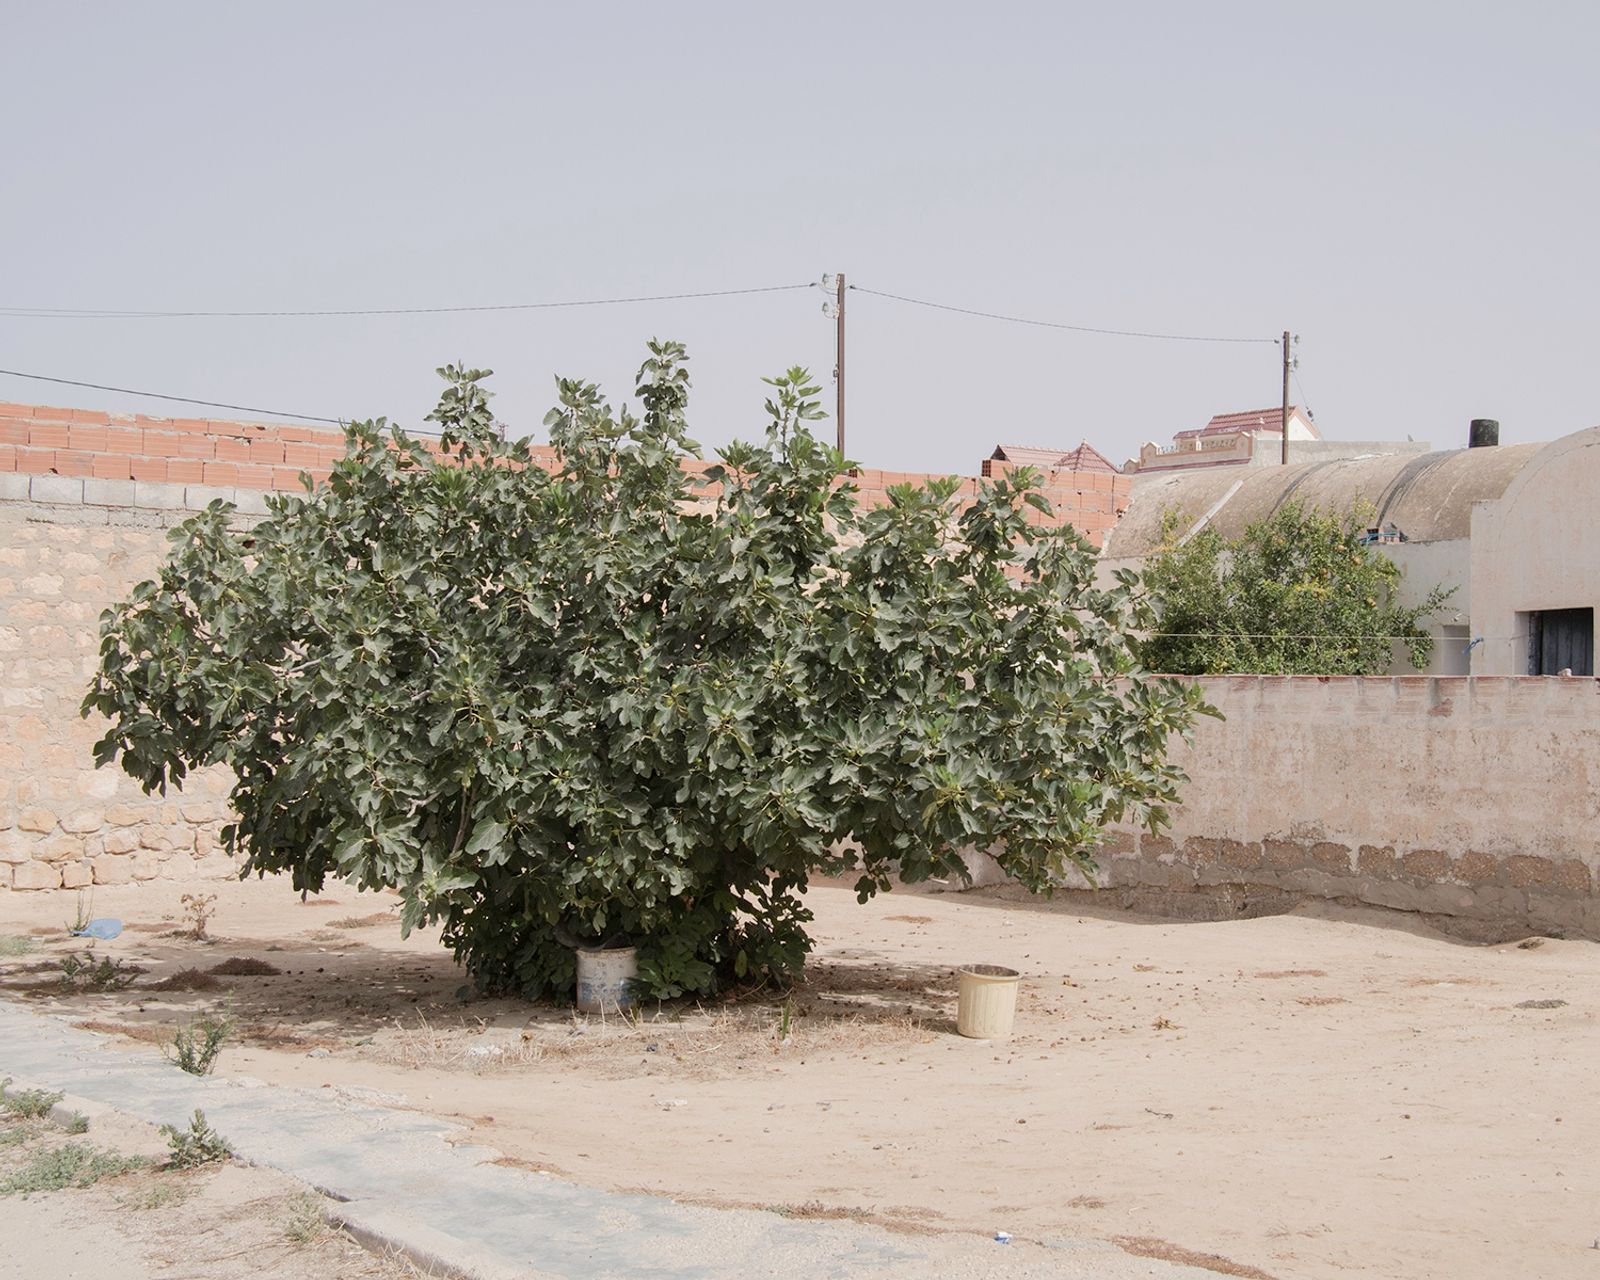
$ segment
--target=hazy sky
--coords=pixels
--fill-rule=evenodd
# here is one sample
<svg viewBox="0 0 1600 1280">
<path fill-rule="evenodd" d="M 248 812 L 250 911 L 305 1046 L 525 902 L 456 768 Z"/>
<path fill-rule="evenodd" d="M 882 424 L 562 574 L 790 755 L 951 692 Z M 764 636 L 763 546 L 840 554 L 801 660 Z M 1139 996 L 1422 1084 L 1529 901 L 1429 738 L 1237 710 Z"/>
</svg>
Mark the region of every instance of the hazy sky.
<svg viewBox="0 0 1600 1280">
<path fill-rule="evenodd" d="M 1599 422 L 1600 5 L 1580 4 L 538 4 L 279 3 L 8 4 L 0 172 L 0 306 L 139 309 L 365 308 L 506 303 L 795 284 L 841 269 L 857 285 L 990 311 L 1100 327 L 1271 337 L 1287 327 L 1299 334 L 1303 391 L 1326 435 L 1464 443 L 1469 417 L 1499 417 L 1506 442 L 1551 438 Z M 828 378 L 834 334 L 814 291 L 582 310 L 375 318 L 70 320 L 0 316 L 0 367 L 332 417 L 386 414 L 414 424 L 434 401 L 434 366 L 455 358 L 495 368 L 501 418 L 539 436 L 555 373 L 596 379 L 622 399 L 650 335 L 682 338 L 692 351 L 695 433 L 709 446 L 761 430 L 762 375 L 797 362 Z M 1277 403 L 1277 347 L 1156 342 L 1051 331 L 943 313 L 853 292 L 849 299 L 849 453 L 870 466 L 970 472 L 995 443 L 1093 444 L 1117 460 L 1217 413 Z M 0 378 L 0 399 L 184 414 L 162 402 Z"/>
</svg>

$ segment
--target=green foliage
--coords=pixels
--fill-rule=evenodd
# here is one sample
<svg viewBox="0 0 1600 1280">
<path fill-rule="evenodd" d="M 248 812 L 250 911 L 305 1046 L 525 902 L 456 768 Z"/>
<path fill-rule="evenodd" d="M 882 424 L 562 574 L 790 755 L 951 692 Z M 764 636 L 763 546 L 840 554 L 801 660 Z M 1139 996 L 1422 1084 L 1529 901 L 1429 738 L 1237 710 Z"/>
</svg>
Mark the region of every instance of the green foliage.
<svg viewBox="0 0 1600 1280">
<path fill-rule="evenodd" d="M 65 989 L 76 990 L 85 987 L 96 992 L 105 992 L 123 990 L 133 983 L 141 970 L 126 966 L 122 960 L 110 957 L 102 957 L 97 961 L 92 953 L 86 951 L 80 955 L 70 953 L 60 959 L 61 983 Z"/>
<path fill-rule="evenodd" d="M 1195 675 L 1232 672 L 1283 674 L 1380 674 L 1388 671 L 1398 647 L 1418 670 L 1426 666 L 1434 643 L 1421 624 L 1438 611 L 1451 592 L 1436 587 L 1419 606 L 1402 608 L 1392 597 L 1404 571 L 1376 548 L 1361 542 L 1368 514 L 1358 510 L 1341 517 L 1292 500 L 1233 540 L 1224 539 L 1209 525 L 1182 544 L 1177 540 L 1180 522 L 1169 516 L 1165 543 L 1145 567 L 1145 583 L 1158 610 L 1159 628 L 1144 645 L 1143 660 L 1149 670 Z"/>
<path fill-rule="evenodd" d="M 160 1134 L 167 1139 L 170 1152 L 166 1167 L 175 1170 L 186 1170 L 230 1158 L 233 1154 L 225 1139 L 209 1125 L 202 1110 L 196 1109 L 187 1129 L 181 1130 L 170 1124 L 160 1126 Z"/>
<path fill-rule="evenodd" d="M 188 1025 L 178 1027 L 170 1044 L 163 1046 L 163 1055 L 171 1062 L 187 1073 L 200 1076 L 211 1074 L 217 1058 L 234 1028 L 235 1023 L 230 1013 L 203 1016 Z"/>
<path fill-rule="evenodd" d="M 28 955 L 35 949 L 35 944 L 32 938 L 22 935 L 0 935 L 0 957 L 16 957 Z"/>
<path fill-rule="evenodd" d="M 82 1143 L 69 1143 L 60 1147 L 38 1153 L 24 1165 L 0 1181 L 0 1196 L 21 1195 L 59 1190 L 70 1187 L 85 1188 L 104 1178 L 118 1176 L 142 1167 L 146 1163 L 142 1157 L 127 1157 Z"/>
<path fill-rule="evenodd" d="M 296 890 L 319 891 L 328 877 L 401 892 L 403 929 L 435 921 L 482 989 L 566 994 L 574 985 L 573 947 L 626 938 L 638 946 L 642 989 L 658 998 L 793 976 L 809 949 L 803 892 L 811 875 L 857 869 L 862 900 L 891 881 L 964 876 L 963 848 L 995 848 L 1004 868 L 1033 890 L 1048 891 L 1073 867 L 1090 868 L 1107 823 L 1161 825 L 1183 775 L 1165 760 L 1169 741 L 1205 710 L 1193 686 L 1143 678 L 1130 636 L 1149 618 L 1134 580 L 1096 588 L 1093 549 L 1073 531 L 1030 524 L 1029 509 L 1047 507 L 1026 472 L 986 484 L 968 501 L 954 479 L 892 489 L 887 507 L 858 510 L 844 458 L 811 435 L 819 391 L 800 368 L 770 380 L 765 441 L 734 444 L 690 486 L 685 353 L 677 343 L 653 342 L 637 381 L 642 411 L 612 410 L 595 385 L 562 379 L 547 425 L 557 461 L 542 467 L 524 442 L 498 438 L 479 371 L 450 366 L 437 410 L 447 463 L 382 419 L 349 427 L 347 455 L 316 492 L 268 497 L 269 515 L 243 533 L 220 502 L 178 527 L 161 575 L 103 618 L 100 668 L 83 707 L 111 720 L 96 753 L 158 791 L 205 765 L 229 764 L 237 776 L 228 841 L 253 873 L 287 873 Z"/>
<path fill-rule="evenodd" d="M 63 1099 L 64 1093 L 39 1090 L 8 1091 L 10 1078 L 0 1082 L 0 1112 L 22 1119 L 39 1119 L 48 1115 L 54 1106 Z"/>
</svg>

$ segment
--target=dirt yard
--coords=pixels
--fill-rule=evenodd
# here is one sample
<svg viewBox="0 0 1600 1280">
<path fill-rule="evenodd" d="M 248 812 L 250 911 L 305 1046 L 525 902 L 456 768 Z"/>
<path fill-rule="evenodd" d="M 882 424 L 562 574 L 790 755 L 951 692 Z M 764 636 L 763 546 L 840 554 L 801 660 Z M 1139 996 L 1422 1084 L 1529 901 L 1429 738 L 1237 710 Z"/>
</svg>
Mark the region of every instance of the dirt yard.
<svg viewBox="0 0 1600 1280">
<path fill-rule="evenodd" d="M 181 938 L 179 887 L 155 883 L 97 892 L 92 913 L 123 918 L 127 931 L 92 952 L 114 975 L 141 970 L 123 990 L 62 989 L 74 895 L 0 895 L 0 969 L 0 994 L 153 1047 L 196 1014 L 228 1007 L 239 1024 L 217 1071 L 308 1088 L 326 1087 L 460 1121 L 464 1139 L 497 1149 L 503 1161 L 593 1185 L 811 1216 L 850 1216 L 913 1231 L 1009 1231 L 1019 1238 L 1077 1234 L 1116 1239 L 1129 1249 L 1253 1277 L 1594 1277 L 1599 1260 L 1600 1114 L 1593 1102 L 1593 1064 L 1600 1059 L 1600 946 L 1548 939 L 1479 948 L 1395 925 L 1396 918 L 1322 912 L 1216 924 L 1180 924 L 1028 901 L 1011 891 L 885 896 L 863 907 L 844 889 L 813 890 L 818 948 L 805 986 L 728 1005 L 652 1007 L 637 1023 L 578 1018 L 568 1010 L 477 998 L 432 934 L 401 941 L 392 898 L 337 891 L 303 904 L 282 883 L 220 884 L 208 943 Z M 1001 1044 L 954 1035 L 955 966 L 972 961 L 1010 964 L 1026 974 L 1015 1037 Z"/>
</svg>

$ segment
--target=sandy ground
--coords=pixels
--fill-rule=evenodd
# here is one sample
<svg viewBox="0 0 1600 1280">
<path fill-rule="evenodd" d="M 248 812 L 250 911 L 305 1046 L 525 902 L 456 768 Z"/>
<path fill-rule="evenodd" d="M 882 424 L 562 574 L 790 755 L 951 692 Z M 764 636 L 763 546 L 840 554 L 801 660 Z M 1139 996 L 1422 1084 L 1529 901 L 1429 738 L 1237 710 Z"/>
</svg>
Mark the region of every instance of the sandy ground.
<svg viewBox="0 0 1600 1280">
<path fill-rule="evenodd" d="M 317 1197 L 290 1177 L 228 1161 L 181 1172 L 162 1168 L 170 1149 L 155 1128 L 97 1108 L 84 1135 L 70 1135 L 48 1120 L 23 1120 L 0 1114 L 0 1131 L 14 1140 L 0 1140 L 0 1184 L 44 1153 L 71 1143 L 91 1145 L 96 1151 L 146 1158 L 146 1167 L 102 1179 L 87 1187 L 0 1196 L 0 1280 L 360 1280 L 410 1280 L 423 1274 L 401 1258 L 378 1258 L 321 1221 Z"/>
<path fill-rule="evenodd" d="M 467 996 L 464 977 L 430 934 L 401 941 L 390 898 L 337 891 L 303 904 L 283 884 L 220 885 L 209 944 L 174 937 L 180 888 L 157 883 L 98 891 L 93 914 L 123 917 L 129 930 L 95 952 L 146 970 L 123 992 L 64 994 L 57 976 L 74 895 L 0 895 L 0 934 L 32 938 L 33 952 L 0 961 L 0 995 L 154 1044 L 195 1012 L 229 1006 L 241 1026 L 218 1071 L 311 1088 L 328 1086 L 458 1120 L 505 1161 L 594 1185 L 809 1216 L 851 1216 L 915 1231 L 1009 1231 L 1020 1238 L 1086 1234 L 1235 1275 L 1279 1277 L 1592 1277 L 1600 1272 L 1600 1118 L 1593 1103 L 1600 946 L 1556 940 L 1478 947 L 1395 926 L 1397 917 L 1323 912 L 1212 924 L 1169 923 L 1034 902 L 1006 890 L 956 895 L 889 894 L 861 907 L 847 889 L 814 889 L 816 954 L 805 986 L 728 1005 L 653 1008 L 636 1024 L 580 1018 L 565 1010 Z M 955 965 L 1008 963 L 1026 974 L 1014 1038 L 1001 1044 L 954 1035 Z M 236 957 L 269 963 L 279 974 L 212 977 L 204 971 Z M 205 990 L 155 990 L 184 969 Z"/>
</svg>

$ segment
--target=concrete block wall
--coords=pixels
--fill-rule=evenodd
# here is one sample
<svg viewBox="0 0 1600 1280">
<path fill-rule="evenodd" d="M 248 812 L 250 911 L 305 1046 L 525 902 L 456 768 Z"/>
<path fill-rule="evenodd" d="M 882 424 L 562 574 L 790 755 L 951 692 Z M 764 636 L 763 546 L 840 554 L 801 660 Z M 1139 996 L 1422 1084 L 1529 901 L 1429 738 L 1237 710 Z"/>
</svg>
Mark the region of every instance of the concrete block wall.
<svg viewBox="0 0 1600 1280">
<path fill-rule="evenodd" d="M 1600 680 L 1545 677 L 1391 677 L 1243 676 L 1202 678 L 1207 699 L 1228 717 L 1201 722 L 1194 745 L 1174 753 L 1191 777 L 1171 828 L 1158 837 L 1122 829 L 1101 856 L 1103 885 L 1181 895 L 1222 888 L 1333 899 L 1453 918 L 1488 934 L 1545 931 L 1600 940 Z"/>
</svg>

